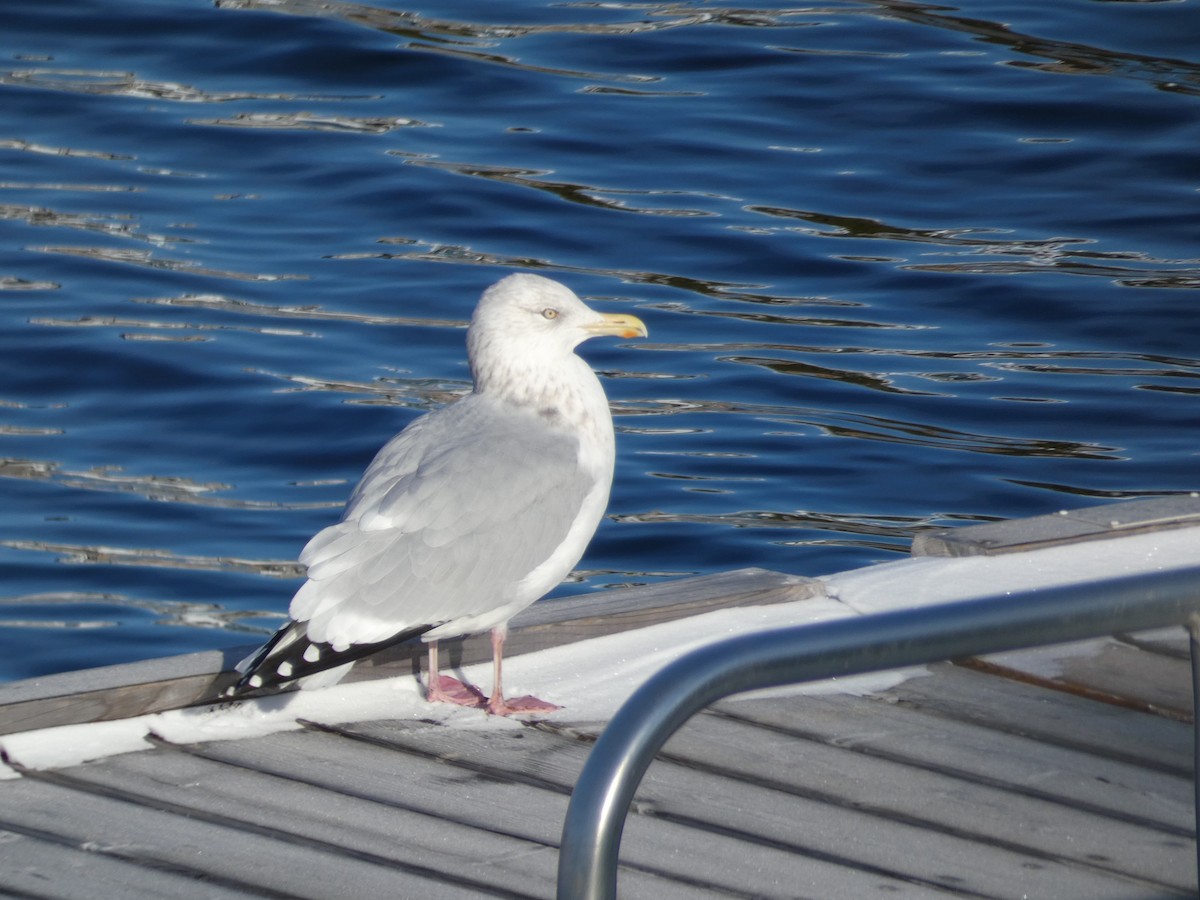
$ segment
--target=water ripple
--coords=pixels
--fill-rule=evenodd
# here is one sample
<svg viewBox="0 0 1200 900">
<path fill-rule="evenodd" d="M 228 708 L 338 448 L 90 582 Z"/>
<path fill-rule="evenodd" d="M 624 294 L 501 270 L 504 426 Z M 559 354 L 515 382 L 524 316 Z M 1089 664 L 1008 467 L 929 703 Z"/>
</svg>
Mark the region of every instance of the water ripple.
<svg viewBox="0 0 1200 900">
<path fill-rule="evenodd" d="M 1193 61 L 1122 51 L 1080 42 L 1050 38 L 1015 30 L 1007 24 L 952 14 L 947 9 L 901 0 L 881 0 L 879 7 L 888 15 L 916 24 L 970 34 L 981 42 L 1002 46 L 1023 57 L 1037 57 L 1041 60 L 1014 59 L 1006 61 L 1006 65 L 1052 74 L 1116 77 L 1148 82 L 1159 89 L 1188 94 L 1200 94 L 1200 64 Z M 1121 35 L 1108 32 L 1105 39 L 1119 43 Z"/>
<path fill-rule="evenodd" d="M 29 69 L 11 71 L 0 74 L 0 85 L 4 85 L 82 94 L 120 96 L 188 103 L 220 103 L 253 99 L 314 101 L 319 100 L 337 101 L 349 98 L 329 95 L 304 95 L 252 92 L 210 92 L 184 84 L 146 81 L 129 72 L 112 72 L 60 69 Z"/>
<path fill-rule="evenodd" d="M 140 599 L 112 593 L 74 592 L 57 592 L 0 599 L 0 628 L 57 629 L 86 629 L 120 627 L 124 617 L 131 611 L 151 614 L 156 626 L 214 629 L 245 634 L 270 634 L 283 617 L 279 613 L 225 609 L 214 603 Z M 112 612 L 111 618 L 80 618 L 80 614 L 94 616 L 99 608 Z M 266 623 L 256 624 L 256 620 L 266 619 Z"/>
<path fill-rule="evenodd" d="M 272 282 L 284 280 L 302 280 L 309 276 L 296 274 L 279 274 L 249 273 L 211 267 L 189 260 L 166 258 L 154 255 L 151 251 L 122 248 L 100 247 L 54 246 L 47 245 L 26 248 L 34 251 L 130 265 L 155 269 L 183 272 L 187 274 L 244 281 Z"/>
<path fill-rule="evenodd" d="M 86 150 L 62 146 L 49 145 L 18 139 L 1 139 L 0 144 L 0 149 L 5 149 L 44 155 L 116 161 L 126 161 L 134 159 L 133 156 L 101 151 Z"/>
<path fill-rule="evenodd" d="M 191 238 L 159 234 L 145 234 L 140 232 L 136 217 L 130 214 L 66 213 L 47 208 L 12 204 L 0 204 L 0 220 L 17 220 L 33 226 L 66 228 L 98 233 L 108 236 L 145 242 L 159 247 L 177 243 L 191 243 Z"/>
<path fill-rule="evenodd" d="M 59 563 L 75 565 L 133 566 L 198 571 L 245 573 L 280 579 L 292 579 L 302 577 L 305 569 L 299 563 L 289 560 L 256 560 L 236 557 L 175 554 L 165 550 L 144 548 L 129 548 L 93 545 L 73 545 L 39 541 L 5 540 L 0 545 L 12 549 L 57 554 Z"/>
<path fill-rule="evenodd" d="M 911 262 L 901 267 L 915 271 L 986 275 L 1043 274 L 1050 269 L 1067 274 L 1105 277 L 1123 286 L 1192 288 L 1200 287 L 1200 268 L 1193 268 L 1198 259 L 1169 260 L 1134 251 L 1103 251 L 1092 249 L 1096 242 L 1089 238 L 1055 237 L 1038 240 L 1002 238 L 992 230 L 979 228 L 939 229 L 912 228 L 863 217 L 853 217 L 777 207 L 748 206 L 746 210 L 774 218 L 796 219 L 811 223 L 813 227 L 785 226 L 775 229 L 755 229 L 764 234 L 773 231 L 790 232 L 826 238 L 847 238 L 915 243 L 941 248 L 947 257 L 972 257 L 962 262 Z M 893 264 L 907 261 L 899 257 L 880 257 L 873 261 Z M 1001 261 L 976 259 L 980 256 L 1006 256 L 1015 258 Z"/>
<path fill-rule="evenodd" d="M 0 391 L 0 572 L 14 603 L 0 608 L 0 679 L 222 645 L 218 630 L 257 626 L 255 610 L 284 610 L 298 566 L 281 560 L 332 519 L 371 454 L 404 422 L 467 391 L 462 332 L 480 289 L 514 269 L 556 276 L 599 308 L 636 310 L 654 338 L 634 344 L 593 341 L 584 354 L 605 381 L 620 438 L 610 513 L 564 594 L 749 565 L 815 575 L 896 557 L 919 527 L 1040 514 L 1067 505 L 1194 490 L 1200 333 L 1193 295 L 1200 285 L 1195 222 L 1198 73 L 1193 3 L 981 3 L 959 8 L 902 0 L 844 0 L 810 7 L 629 0 L 409 7 L 330 0 L 219 0 L 212 4 L 58 2 L 52 15 L 27 2 L 6 18 L 10 62 L 0 65 L 0 349 L 5 375 Z"/>
<path fill-rule="evenodd" d="M 186 295 L 149 298 L 135 298 L 135 302 L 156 305 L 227 312 L 241 315 L 260 316 L 285 319 L 301 319 L 332 322 L 351 322 L 365 325 L 437 327 L 442 328 L 465 328 L 468 323 L 464 320 L 419 316 L 381 315 L 374 313 L 324 309 L 316 305 L 279 305 L 260 303 L 214 294 L 185 294 Z"/>
<path fill-rule="evenodd" d="M 396 117 L 355 117 L 322 115 L 302 113 L 240 113 L 231 117 L 189 120 L 190 124 L 199 125 L 293 131 L 316 131 L 373 134 L 384 134 L 399 128 L 412 127 L 429 127 L 427 123 L 412 119 Z"/>
<path fill-rule="evenodd" d="M 678 190 L 606 188 L 548 180 L 549 171 L 527 170 L 491 165 L 455 163 L 418 157 L 399 151 L 388 151 L 395 155 L 404 156 L 406 164 L 436 168 L 464 175 L 547 192 L 569 202 L 611 210 L 647 215 L 689 217 L 715 215 L 710 211 L 684 207 L 653 207 L 633 205 L 620 198 L 625 197 L 670 197 L 685 196 L 704 197 L 708 199 L 730 199 Z"/>
<path fill-rule="evenodd" d="M 0 477 L 36 481 L 51 481 L 67 488 L 138 495 L 148 500 L 241 510 L 293 510 L 330 508 L 341 504 L 322 502 L 304 502 L 259 501 L 230 497 L 214 497 L 209 494 L 232 490 L 232 485 L 218 482 L 200 483 L 181 476 L 141 476 L 126 474 L 118 467 L 111 466 L 82 471 L 65 470 L 55 461 L 10 458 L 0 458 Z"/>
</svg>

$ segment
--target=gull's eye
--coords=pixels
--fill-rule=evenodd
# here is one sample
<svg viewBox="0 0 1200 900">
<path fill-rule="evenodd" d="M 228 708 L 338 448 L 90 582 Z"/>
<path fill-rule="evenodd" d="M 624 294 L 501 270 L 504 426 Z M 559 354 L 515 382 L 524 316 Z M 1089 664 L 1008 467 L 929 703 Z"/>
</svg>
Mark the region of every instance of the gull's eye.
<svg viewBox="0 0 1200 900">
<path fill-rule="evenodd" d="M 546 319 L 551 320 L 556 319 L 559 315 L 559 311 L 554 308 L 545 308 L 542 312 L 542 316 Z"/>
</svg>

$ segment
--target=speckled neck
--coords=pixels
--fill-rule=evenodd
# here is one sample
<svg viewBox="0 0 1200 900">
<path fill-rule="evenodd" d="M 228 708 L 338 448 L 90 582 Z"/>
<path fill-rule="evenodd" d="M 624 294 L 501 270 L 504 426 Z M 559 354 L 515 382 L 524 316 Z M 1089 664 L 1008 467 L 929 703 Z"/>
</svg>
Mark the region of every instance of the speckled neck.
<svg viewBox="0 0 1200 900">
<path fill-rule="evenodd" d="M 607 401 L 598 378 L 584 360 L 571 353 L 551 367 L 526 359 L 507 357 L 499 360 L 486 357 L 474 366 L 475 393 L 535 412 L 551 424 L 569 428 L 593 428 L 595 419 L 609 419 Z"/>
</svg>

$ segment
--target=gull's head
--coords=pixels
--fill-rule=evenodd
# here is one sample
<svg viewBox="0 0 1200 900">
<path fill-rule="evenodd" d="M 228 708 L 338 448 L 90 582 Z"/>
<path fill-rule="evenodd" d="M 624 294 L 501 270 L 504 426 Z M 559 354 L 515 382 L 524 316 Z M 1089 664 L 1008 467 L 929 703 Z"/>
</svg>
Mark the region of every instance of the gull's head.
<svg viewBox="0 0 1200 900">
<path fill-rule="evenodd" d="M 508 368 L 515 363 L 524 366 L 555 365 L 571 354 L 576 346 L 591 337 L 606 335 L 630 338 L 647 336 L 646 326 L 637 317 L 626 314 L 602 314 L 592 310 L 564 285 L 542 276 L 521 273 L 508 276 L 488 288 L 483 294 L 473 315 L 468 333 L 468 354 L 477 385 L 493 367 Z"/>
</svg>

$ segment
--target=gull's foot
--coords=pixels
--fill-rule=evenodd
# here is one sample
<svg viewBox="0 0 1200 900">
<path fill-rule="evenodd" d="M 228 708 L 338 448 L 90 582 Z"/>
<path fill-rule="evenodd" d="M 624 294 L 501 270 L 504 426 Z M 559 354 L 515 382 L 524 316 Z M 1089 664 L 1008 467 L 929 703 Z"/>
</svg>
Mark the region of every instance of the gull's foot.
<svg viewBox="0 0 1200 900">
<path fill-rule="evenodd" d="M 506 700 L 501 697 L 488 700 L 485 707 L 488 714 L 506 716 L 515 713 L 550 713 L 563 708 L 557 705 L 529 695 L 519 697 Z"/>
<path fill-rule="evenodd" d="M 450 676 L 441 675 L 428 687 L 426 699 L 430 702 L 446 702 L 472 708 L 485 708 L 488 704 L 487 699 L 479 688 L 473 685 L 466 684 Z"/>
</svg>

